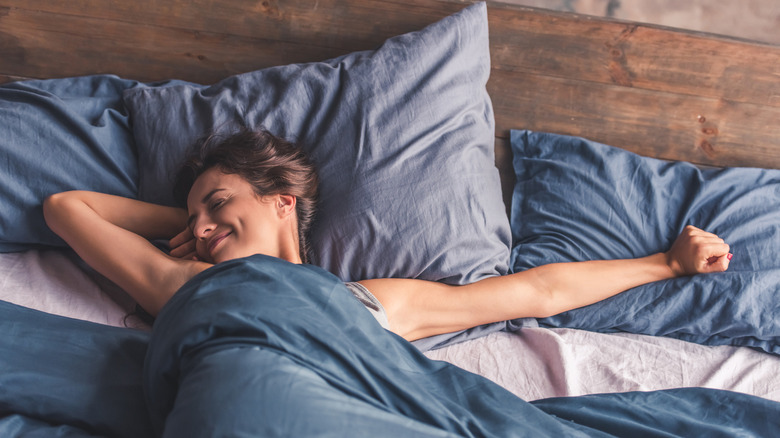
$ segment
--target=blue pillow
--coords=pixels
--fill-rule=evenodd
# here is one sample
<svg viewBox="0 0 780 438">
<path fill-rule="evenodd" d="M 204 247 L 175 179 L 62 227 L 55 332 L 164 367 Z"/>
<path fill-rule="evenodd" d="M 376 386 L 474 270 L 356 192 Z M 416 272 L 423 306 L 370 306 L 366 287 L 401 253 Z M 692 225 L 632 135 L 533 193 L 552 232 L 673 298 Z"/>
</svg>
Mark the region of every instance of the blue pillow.
<svg viewBox="0 0 780 438">
<path fill-rule="evenodd" d="M 627 151 L 575 137 L 527 131 L 511 131 L 511 138 L 517 181 L 513 192 L 511 222 L 513 238 L 511 264 L 514 272 L 549 263 L 598 259 L 634 258 L 666 250 L 686 225 L 693 225 L 717 234 L 730 244 L 734 257 L 727 272 L 680 278 L 644 285 L 599 303 L 539 321 L 541 326 L 572 327 L 607 332 L 621 331 L 669 336 L 705 344 L 750 346 L 780 354 L 780 302 L 777 298 L 780 282 L 780 263 L 776 256 L 780 251 L 780 170 L 748 168 L 701 169 L 689 163 L 664 161 L 640 156 Z"/>
<path fill-rule="evenodd" d="M 386 277 L 408 277 L 462 284 L 508 272 L 510 234 L 494 158 L 494 122 L 491 103 L 485 87 L 490 71 L 486 6 L 481 2 L 420 31 L 389 39 L 378 50 L 353 53 L 329 61 L 281 66 L 234 76 L 210 86 L 187 84 L 163 88 L 139 88 L 127 91 L 124 100 L 131 114 L 140 163 L 139 198 L 171 205 L 171 181 L 191 144 L 199 137 L 211 131 L 239 126 L 264 127 L 276 134 L 299 143 L 316 162 L 321 180 L 319 211 L 312 233 L 312 261 L 346 280 Z"/>
<path fill-rule="evenodd" d="M 41 206 L 44 198 L 53 193 L 74 189 L 94 190 L 124 196 L 135 196 L 137 191 L 137 161 L 127 114 L 121 98 L 124 90 L 140 85 L 135 81 L 125 80 L 112 76 L 92 76 L 65 79 L 37 80 L 11 83 L 0 86 L 0 212 L 0 252 L 20 251 L 40 245 L 64 245 L 63 241 L 50 231 L 45 223 Z"/>
</svg>

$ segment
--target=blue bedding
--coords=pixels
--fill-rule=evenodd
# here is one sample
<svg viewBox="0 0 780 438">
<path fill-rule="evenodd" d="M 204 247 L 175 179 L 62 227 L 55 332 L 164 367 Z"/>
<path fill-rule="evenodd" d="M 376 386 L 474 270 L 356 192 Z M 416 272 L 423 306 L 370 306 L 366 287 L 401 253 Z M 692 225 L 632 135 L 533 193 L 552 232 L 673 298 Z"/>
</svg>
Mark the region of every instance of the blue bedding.
<svg viewBox="0 0 780 438">
<path fill-rule="evenodd" d="M 728 243 L 734 256 L 727 272 L 671 279 L 638 287 L 596 304 L 539 320 L 539 325 L 547 327 L 569 327 L 602 332 L 626 332 L 673 337 L 702 344 L 747 346 L 780 355 L 780 262 L 776 256 L 780 251 L 780 170 L 749 168 L 701 169 L 689 163 L 664 161 L 637 155 L 625 150 L 576 137 L 528 131 L 512 131 L 512 143 L 517 180 L 513 195 L 511 224 L 513 236 L 511 269 L 518 271 L 549 263 L 599 259 L 635 258 L 666 250 L 687 224 L 716 233 Z"/>
<path fill-rule="evenodd" d="M 494 155 L 495 120 L 486 85 L 490 74 L 489 31 L 486 3 L 477 3 L 418 31 L 392 37 L 374 50 L 354 52 L 329 60 L 279 66 L 233 75 L 211 85 L 173 80 L 150 85 L 109 75 L 0 84 L 0 228 L 0 252 L 18 251 L 42 245 L 65 245 L 46 227 L 41 206 L 46 195 L 70 189 L 94 190 L 159 203 L 173 203 L 173 178 L 195 139 L 214 131 L 228 132 L 238 127 L 263 127 L 300 145 L 315 162 L 320 180 L 317 215 L 309 236 L 311 261 L 347 281 L 391 277 L 418 278 L 460 285 L 508 272 L 510 231 Z M 428 345 L 446 342 L 448 335 L 428 341 Z"/>
<path fill-rule="evenodd" d="M 74 78 L 27 81 L 0 85 L 0 206 L 0 252 L 22 251 L 41 245 L 64 245 L 61 239 L 49 230 L 44 221 L 41 204 L 45 197 L 55 192 L 77 189 L 88 189 L 124 196 L 135 196 L 137 191 L 138 167 L 135 148 L 129 123 L 129 115 L 122 102 L 122 92 L 143 85 L 138 82 L 107 75 Z"/>
<path fill-rule="evenodd" d="M 551 399 L 528 404 L 488 380 L 443 362 L 429 360 L 410 344 L 382 329 L 338 279 L 317 267 L 296 265 L 261 255 L 222 264 L 201 273 L 185 285 L 162 310 L 151 336 L 128 329 L 118 329 L 49 315 L 0 302 L 0 435 L 13 437 L 28 432 L 46 437 L 56 433 L 66 436 L 237 436 L 638 436 L 767 436 L 780 427 L 780 404 L 752 396 L 717 390 L 692 389 Z"/>
<path fill-rule="evenodd" d="M 143 365 L 148 346 L 149 335 L 145 332 L 108 326 L 49 314 L 0 301 L 0 437 L 30 436 L 82 436 L 145 437 L 153 435 L 145 404 L 142 385 Z"/>
</svg>

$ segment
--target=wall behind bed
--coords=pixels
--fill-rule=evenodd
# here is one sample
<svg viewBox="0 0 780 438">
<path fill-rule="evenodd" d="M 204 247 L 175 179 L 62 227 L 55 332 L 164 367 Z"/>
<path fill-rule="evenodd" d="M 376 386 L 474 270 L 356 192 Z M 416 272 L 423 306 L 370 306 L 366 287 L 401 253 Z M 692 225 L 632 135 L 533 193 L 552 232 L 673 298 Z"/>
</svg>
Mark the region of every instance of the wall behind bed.
<svg viewBox="0 0 780 438">
<path fill-rule="evenodd" d="M 513 181 L 508 139 L 510 129 L 519 128 L 582 136 L 650 156 L 684 160 L 706 165 L 780 167 L 780 47 L 654 26 L 489 2 L 492 72 L 488 86 L 495 108 L 497 165 L 501 171 L 507 198 Z M 244 0 L 101 1 L 53 2 L 42 0 L 0 0 L 0 81 L 109 73 L 146 82 L 174 78 L 209 84 L 230 75 L 276 65 L 321 60 L 358 50 L 374 48 L 391 36 L 417 30 L 463 8 L 469 2 L 450 0 L 347 1 L 339 0 L 268 0 L 248 2 Z"/>
</svg>

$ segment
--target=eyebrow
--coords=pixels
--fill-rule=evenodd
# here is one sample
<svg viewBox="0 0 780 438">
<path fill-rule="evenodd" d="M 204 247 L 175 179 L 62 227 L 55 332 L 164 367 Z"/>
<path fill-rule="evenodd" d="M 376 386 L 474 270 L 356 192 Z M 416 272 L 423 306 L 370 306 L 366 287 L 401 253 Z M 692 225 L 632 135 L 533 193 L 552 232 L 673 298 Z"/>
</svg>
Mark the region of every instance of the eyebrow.
<svg viewBox="0 0 780 438">
<path fill-rule="evenodd" d="M 206 204 L 212 196 L 218 192 L 226 190 L 225 188 L 216 188 L 207 193 L 201 200 L 201 204 Z M 187 220 L 187 227 L 190 229 L 195 218 L 195 215 L 190 215 Z"/>
</svg>

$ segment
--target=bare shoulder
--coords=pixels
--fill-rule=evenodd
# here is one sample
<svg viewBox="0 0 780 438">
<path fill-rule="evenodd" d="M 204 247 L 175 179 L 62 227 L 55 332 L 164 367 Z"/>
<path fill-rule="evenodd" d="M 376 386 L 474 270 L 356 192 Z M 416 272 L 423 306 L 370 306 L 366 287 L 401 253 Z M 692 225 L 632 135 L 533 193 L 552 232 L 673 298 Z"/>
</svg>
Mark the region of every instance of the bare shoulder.
<svg viewBox="0 0 780 438">
<path fill-rule="evenodd" d="M 384 278 L 358 281 L 377 298 L 384 308 L 392 331 L 408 340 L 413 340 L 430 335 L 426 329 L 424 322 L 431 311 L 437 308 L 436 303 L 446 299 L 447 292 L 456 287 L 432 281 L 414 279 Z"/>
</svg>

